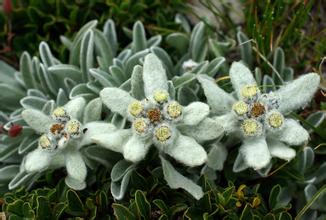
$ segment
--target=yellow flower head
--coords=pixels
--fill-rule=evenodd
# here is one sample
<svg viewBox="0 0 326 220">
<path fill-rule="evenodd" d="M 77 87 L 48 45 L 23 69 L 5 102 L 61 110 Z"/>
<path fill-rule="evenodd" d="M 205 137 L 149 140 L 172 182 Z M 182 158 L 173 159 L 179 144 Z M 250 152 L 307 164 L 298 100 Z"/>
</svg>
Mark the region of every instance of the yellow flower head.
<svg viewBox="0 0 326 220">
<path fill-rule="evenodd" d="M 244 98 L 251 98 L 255 96 L 259 91 L 258 87 L 255 85 L 247 85 L 249 86 L 245 86 L 243 89 L 242 87 L 241 94 Z"/>
<path fill-rule="evenodd" d="M 247 113 L 249 109 L 248 105 L 243 101 L 237 101 L 239 102 L 235 102 L 232 107 L 232 109 L 237 113 L 235 114 L 242 115 L 243 115 Z"/>
<path fill-rule="evenodd" d="M 156 129 L 154 134 L 156 139 L 161 142 L 163 143 L 167 141 L 172 135 L 172 131 L 169 127 L 165 125 L 162 125 L 160 126 Z"/>
<path fill-rule="evenodd" d="M 71 120 L 69 121 L 68 121 L 65 128 L 66 128 L 66 131 L 70 136 L 75 137 L 79 137 L 79 136 L 81 132 L 81 125 L 79 121 L 75 120 Z"/>
<path fill-rule="evenodd" d="M 168 101 L 169 95 L 167 91 L 163 90 L 158 90 L 156 91 L 155 91 L 153 96 L 155 101 L 159 103 L 163 103 L 167 101 Z"/>
<path fill-rule="evenodd" d="M 176 119 L 180 117 L 182 113 L 182 107 L 178 102 L 174 101 L 172 102 L 167 105 L 167 110 L 166 108 L 167 113 L 171 118 Z"/>
<path fill-rule="evenodd" d="M 277 112 L 273 112 L 267 117 L 267 121 L 269 125 L 273 128 L 278 128 L 282 126 L 284 122 L 284 119 L 281 113 Z"/>
<path fill-rule="evenodd" d="M 52 140 L 47 136 L 49 135 L 43 134 L 39 139 L 39 146 L 43 149 L 50 149 L 52 146 Z"/>
<path fill-rule="evenodd" d="M 143 102 L 137 101 L 133 101 L 133 102 L 129 104 L 128 109 L 129 113 L 133 116 L 136 117 L 140 115 L 144 109 L 144 107 L 142 103 Z"/>
<path fill-rule="evenodd" d="M 69 116 L 64 107 L 57 107 L 52 113 L 52 115 L 53 119 L 62 122 L 60 121 L 65 121 L 69 120 L 70 117 Z"/>
<path fill-rule="evenodd" d="M 247 119 L 242 122 L 241 127 L 242 130 L 246 136 L 255 136 L 261 133 L 261 128 L 262 130 L 260 123 L 253 119 Z"/>
<path fill-rule="evenodd" d="M 142 134 L 146 132 L 148 128 L 148 124 L 146 120 L 143 118 L 138 118 L 133 121 L 133 126 L 136 132 L 140 134 Z"/>
</svg>

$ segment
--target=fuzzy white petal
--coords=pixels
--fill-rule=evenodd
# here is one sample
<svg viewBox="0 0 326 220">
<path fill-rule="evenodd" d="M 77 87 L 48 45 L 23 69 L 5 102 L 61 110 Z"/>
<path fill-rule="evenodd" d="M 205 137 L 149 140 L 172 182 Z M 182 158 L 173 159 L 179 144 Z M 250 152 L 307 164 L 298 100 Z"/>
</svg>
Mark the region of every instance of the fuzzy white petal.
<svg viewBox="0 0 326 220">
<path fill-rule="evenodd" d="M 290 145 L 300 145 L 304 143 L 309 140 L 309 135 L 308 131 L 303 128 L 298 122 L 293 119 L 286 119 L 284 123 L 284 127 L 281 130 L 274 134 L 273 135 L 275 138 Z"/>
<path fill-rule="evenodd" d="M 241 90 L 246 86 L 251 85 L 255 85 L 257 84 L 250 70 L 245 65 L 240 62 L 233 62 L 230 69 L 230 74 L 231 82 L 235 91 L 237 92 L 239 98 L 240 96 L 241 98 Z"/>
<path fill-rule="evenodd" d="M 156 55 L 152 54 L 149 54 L 145 57 L 143 69 L 143 74 L 144 90 L 146 97 L 151 97 L 155 91 L 159 90 L 163 90 L 168 91 L 168 86 L 166 72 L 161 61 L 160 60 Z"/>
<path fill-rule="evenodd" d="M 249 139 L 245 139 L 243 142 L 242 146 L 240 148 L 240 152 L 242 155 L 245 162 L 248 166 L 253 168 L 255 169 L 259 169 L 263 168 L 268 165 L 271 159 L 271 156 L 266 142 L 265 137 L 261 136 L 259 137 L 254 137 Z"/>
<path fill-rule="evenodd" d="M 238 120 L 234 113 L 232 112 L 231 112 L 224 115 L 213 117 L 214 120 L 220 125 L 221 125 L 226 133 L 230 133 L 235 131 L 238 130 L 239 126 Z"/>
<path fill-rule="evenodd" d="M 86 188 L 86 184 L 85 181 L 81 181 L 73 178 L 69 176 L 68 175 L 65 179 L 65 182 L 67 186 L 75 190 L 82 190 Z"/>
<path fill-rule="evenodd" d="M 106 134 L 102 133 L 101 134 L 97 134 L 91 137 L 91 140 L 96 143 L 108 149 L 116 152 L 123 153 L 123 146 L 128 140 L 132 135 L 132 133 L 131 129 L 126 129 L 122 130 L 118 130 L 114 132 Z"/>
<path fill-rule="evenodd" d="M 129 93 L 121 89 L 117 88 L 105 88 L 100 92 L 100 96 L 102 100 L 103 103 L 113 112 L 119 113 L 121 115 L 125 117 L 129 114 L 127 114 L 128 107 L 131 102 L 136 101 Z"/>
<path fill-rule="evenodd" d="M 150 142 L 143 139 L 136 134 L 134 134 L 123 147 L 123 154 L 125 159 L 127 160 L 135 163 L 140 161 L 144 159 L 149 149 L 151 143 Z"/>
<path fill-rule="evenodd" d="M 76 180 L 80 182 L 84 182 L 86 178 L 87 174 L 87 169 L 84 161 L 80 152 L 75 150 L 70 150 L 72 151 L 66 151 L 65 154 L 65 159 L 67 172 L 69 177 Z"/>
<path fill-rule="evenodd" d="M 297 109 L 303 107 L 308 104 L 317 90 L 320 82 L 320 76 L 315 73 L 310 73 L 304 75 L 284 86 L 283 86 L 278 90 L 274 93 L 280 98 L 278 110 L 285 114 Z"/>
<path fill-rule="evenodd" d="M 25 166 L 25 170 L 28 172 L 39 172 L 44 170 L 50 165 L 52 158 L 52 153 L 46 150 L 43 150 L 38 148 L 36 149 L 28 154 L 27 154 L 24 166 Z"/>
<path fill-rule="evenodd" d="M 207 165 L 209 167 L 215 170 L 222 170 L 228 153 L 226 148 L 223 144 L 219 143 L 214 143 L 211 148 L 208 154 Z"/>
<path fill-rule="evenodd" d="M 238 154 L 235 161 L 233 165 L 233 172 L 237 173 L 242 171 L 248 168 L 249 167 L 247 163 L 244 160 L 242 155 L 240 154 L 242 153 L 238 153 Z"/>
<path fill-rule="evenodd" d="M 170 145 L 165 148 L 164 149 L 165 152 L 174 158 L 178 161 L 188 166 L 192 167 L 201 165 L 206 162 L 207 158 L 207 154 L 203 147 L 196 142 L 193 138 L 186 136 L 180 134 L 177 138 L 174 144 Z"/>
<path fill-rule="evenodd" d="M 214 120 L 210 118 L 206 118 L 203 120 L 198 124 L 194 126 L 184 125 L 178 126 L 179 131 L 183 134 L 187 136 L 193 137 L 196 141 L 200 143 L 206 141 L 212 140 L 217 138 L 221 136 L 224 132 L 223 127 Z"/>
<path fill-rule="evenodd" d="M 183 112 L 183 118 L 182 122 L 187 125 L 196 125 L 206 117 L 208 116 L 209 112 L 209 107 L 207 104 L 200 102 L 194 102 L 188 105 L 189 106 L 184 107 Z"/>
<path fill-rule="evenodd" d="M 275 140 L 269 140 L 267 141 L 269 150 L 272 156 L 275 157 L 283 159 L 289 161 L 295 157 L 296 153 L 297 152 L 293 149 L 289 147 L 285 144 L 279 141 Z"/>
<path fill-rule="evenodd" d="M 42 112 L 37 110 L 31 109 L 27 109 L 22 112 L 22 117 L 29 126 L 33 129 L 39 133 L 47 133 L 50 126 L 53 122 L 53 121 L 50 117 L 46 115 Z"/>
<path fill-rule="evenodd" d="M 99 134 L 108 134 L 113 132 L 117 129 L 116 128 L 113 124 L 97 121 L 99 122 L 90 122 L 86 124 L 83 127 L 83 131 L 85 128 L 85 132 L 82 137 L 80 144 L 80 146 L 88 145 L 88 144 L 92 143 L 92 137 Z"/>
<path fill-rule="evenodd" d="M 68 115 L 70 115 L 72 119 L 73 118 L 76 119 L 81 120 L 86 103 L 85 99 L 81 97 L 76 97 L 78 98 L 75 98 L 70 101 L 64 106 L 66 111 L 67 111 Z"/>
<path fill-rule="evenodd" d="M 226 92 L 222 89 L 218 87 L 213 78 L 211 78 L 205 75 L 199 75 L 197 78 L 199 82 L 200 82 L 205 94 L 206 98 L 207 98 L 207 102 L 211 108 L 212 113 L 220 115 L 225 113 L 231 109 L 232 105 L 235 101 L 235 100 L 230 94 Z"/>
</svg>

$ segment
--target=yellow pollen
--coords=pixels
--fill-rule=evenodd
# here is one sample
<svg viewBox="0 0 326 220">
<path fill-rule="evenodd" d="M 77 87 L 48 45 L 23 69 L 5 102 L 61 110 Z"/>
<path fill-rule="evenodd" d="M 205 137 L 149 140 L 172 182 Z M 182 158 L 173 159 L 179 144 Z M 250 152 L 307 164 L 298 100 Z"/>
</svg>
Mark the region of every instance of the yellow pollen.
<svg viewBox="0 0 326 220">
<path fill-rule="evenodd" d="M 133 126 L 135 130 L 139 133 L 144 133 L 147 129 L 148 126 L 147 125 L 146 121 L 142 118 L 137 118 L 139 119 L 135 119 L 133 123 Z"/>
<path fill-rule="evenodd" d="M 241 101 L 237 101 L 239 102 L 234 103 L 232 108 L 233 108 L 234 111 L 239 115 L 243 115 L 248 112 L 248 106 L 245 102 Z"/>
<path fill-rule="evenodd" d="M 39 139 L 39 145 L 42 149 L 46 149 L 51 147 L 51 142 L 47 135 L 45 134 L 43 134 Z"/>
<path fill-rule="evenodd" d="M 253 136 L 257 135 L 260 128 L 258 122 L 256 120 L 250 119 L 246 119 L 246 121 L 245 119 L 241 125 L 241 127 L 243 131 L 245 134 L 245 135 L 249 136 Z"/>
<path fill-rule="evenodd" d="M 172 133 L 170 128 L 166 126 L 162 126 L 160 127 L 155 130 L 155 136 L 160 142 L 164 142 L 168 140 L 171 137 Z"/>
<path fill-rule="evenodd" d="M 66 117 L 67 115 L 66 111 L 65 111 L 64 107 L 57 107 L 53 112 L 52 114 L 56 117 Z"/>
<path fill-rule="evenodd" d="M 79 122 L 75 120 L 73 120 L 69 121 L 66 125 L 66 131 L 70 134 L 78 134 L 80 131 L 80 124 Z"/>
<path fill-rule="evenodd" d="M 128 110 L 131 115 L 135 116 L 135 117 L 140 115 L 143 110 L 143 104 L 139 101 L 134 101 L 128 106 Z"/>
<path fill-rule="evenodd" d="M 167 101 L 169 97 L 169 95 L 167 91 L 163 90 L 159 90 L 154 92 L 154 96 L 153 96 L 155 101 L 159 103 L 162 103 Z"/>
<path fill-rule="evenodd" d="M 242 88 L 241 93 L 242 96 L 246 98 L 250 98 L 254 96 L 258 93 L 259 90 L 257 86 L 255 85 L 247 85 L 249 86 L 244 86 L 246 87 Z"/>
<path fill-rule="evenodd" d="M 270 126 L 274 128 L 278 128 L 282 126 L 284 121 L 283 117 L 280 113 L 276 112 L 273 113 L 268 116 L 268 122 Z"/>
<path fill-rule="evenodd" d="M 182 106 L 177 102 L 175 101 L 173 102 L 169 104 L 168 104 L 167 108 L 167 112 L 170 117 L 175 119 L 179 117 L 182 113 Z"/>
</svg>

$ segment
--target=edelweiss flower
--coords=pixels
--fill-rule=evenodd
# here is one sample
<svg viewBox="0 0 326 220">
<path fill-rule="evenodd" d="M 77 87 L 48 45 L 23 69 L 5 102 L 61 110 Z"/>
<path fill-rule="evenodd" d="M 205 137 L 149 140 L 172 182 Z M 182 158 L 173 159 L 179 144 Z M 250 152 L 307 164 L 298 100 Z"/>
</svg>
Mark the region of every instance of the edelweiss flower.
<svg viewBox="0 0 326 220">
<path fill-rule="evenodd" d="M 24 169 L 28 172 L 41 172 L 51 167 L 56 168 L 65 166 L 67 170 L 68 175 L 65 180 L 66 184 L 70 187 L 76 190 L 80 190 L 86 187 L 85 181 L 87 173 L 87 169 L 83 158 L 79 150 L 83 146 L 91 143 L 91 136 L 99 132 L 110 132 L 115 129 L 113 125 L 102 122 L 90 122 L 84 125 L 79 120 L 81 117 L 86 104 L 86 101 L 82 98 L 76 98 L 69 102 L 64 107 L 58 107 L 52 112 L 51 116 L 47 116 L 42 112 L 37 110 L 31 109 L 24 110 L 22 113 L 23 118 L 29 126 L 39 133 L 42 134 L 39 139 L 39 147 L 27 155 L 24 161 Z"/>
<path fill-rule="evenodd" d="M 231 67 L 230 72 L 230 78 L 238 100 L 235 100 L 232 95 L 227 93 L 216 85 L 214 81 L 206 76 L 202 75 L 197 77 L 204 90 L 208 102 L 211 107 L 214 114 L 221 115 L 215 118 L 218 123 L 222 125 L 227 133 L 241 137 L 243 143 L 240 148 L 239 153 L 233 168 L 236 173 L 249 167 L 256 169 L 260 169 L 265 167 L 270 163 L 271 157 L 276 157 L 287 160 L 291 160 L 296 154 L 295 150 L 287 146 L 290 145 L 299 145 L 307 141 L 309 137 L 308 132 L 296 121 L 292 119 L 283 117 L 292 111 L 301 107 L 308 103 L 317 89 L 319 84 L 320 78 L 318 74 L 314 73 L 307 74 L 283 86 L 277 91 L 266 94 L 262 93 L 258 87 L 256 81 L 248 68 L 239 62 L 234 62 Z"/>
<path fill-rule="evenodd" d="M 161 62 L 155 55 L 150 54 L 145 57 L 142 80 L 144 84 L 144 93 L 146 97 L 142 100 L 138 100 L 134 98 L 126 91 L 116 88 L 105 88 L 100 93 L 103 103 L 112 111 L 120 114 L 128 119 L 132 124 L 130 129 L 119 130 L 113 133 L 96 135 L 92 137 L 95 142 L 105 147 L 114 151 L 123 153 L 125 159 L 134 162 L 138 162 L 144 158 L 151 145 L 154 144 L 159 150 L 173 157 L 178 161 L 189 166 L 197 166 L 202 164 L 206 161 L 207 155 L 204 149 L 198 142 L 214 139 L 221 135 L 222 131 L 221 127 L 213 120 L 206 117 L 209 113 L 209 105 L 199 102 L 194 102 L 185 107 L 182 106 L 170 96 L 166 74 Z"/>
</svg>

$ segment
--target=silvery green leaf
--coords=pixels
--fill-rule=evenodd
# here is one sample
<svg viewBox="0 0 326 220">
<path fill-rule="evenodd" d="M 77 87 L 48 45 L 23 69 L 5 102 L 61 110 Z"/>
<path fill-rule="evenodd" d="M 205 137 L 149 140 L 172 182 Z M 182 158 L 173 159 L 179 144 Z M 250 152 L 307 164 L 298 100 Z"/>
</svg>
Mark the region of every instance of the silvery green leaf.
<svg viewBox="0 0 326 220">
<path fill-rule="evenodd" d="M 68 102 L 68 98 L 65 92 L 61 87 L 58 92 L 56 102 L 58 106 L 62 106 Z"/>
<path fill-rule="evenodd" d="M 91 137 L 91 138 L 95 143 L 112 151 L 122 153 L 123 151 L 123 145 L 129 140 L 132 135 L 132 133 L 131 129 L 120 129 L 122 130 L 117 130 L 117 131 L 106 134 L 105 133 L 97 134 Z"/>
<path fill-rule="evenodd" d="M 284 77 L 283 78 L 285 82 L 292 81 L 294 78 L 294 70 L 290 67 L 285 67 L 284 71 L 283 72 Z"/>
<path fill-rule="evenodd" d="M 112 118 L 111 123 L 113 123 L 116 127 L 121 129 L 125 127 L 127 121 L 126 118 L 117 113 L 114 113 Z"/>
<path fill-rule="evenodd" d="M 176 14 L 175 18 L 175 22 L 178 24 L 180 24 L 185 31 L 185 32 L 190 33 L 191 30 L 190 25 L 188 22 L 187 18 L 181 14 L 177 13 L 179 14 Z"/>
<path fill-rule="evenodd" d="M 217 85 L 213 78 L 203 75 L 198 75 L 197 78 L 201 85 L 204 91 L 205 97 L 206 95 L 207 102 L 211 108 L 212 113 L 220 115 L 221 114 L 228 112 L 231 108 L 235 100 L 231 95 L 219 87 Z"/>
<path fill-rule="evenodd" d="M 175 88 L 176 89 L 180 88 L 194 81 L 196 78 L 195 74 L 191 73 L 186 73 L 181 76 L 176 76 L 172 79 L 173 83 L 173 84 Z"/>
<path fill-rule="evenodd" d="M 288 119 L 285 120 L 283 127 L 280 131 L 278 131 L 273 134 L 271 136 L 273 135 L 274 138 L 286 143 L 290 145 L 300 145 L 309 140 L 309 133 L 296 121 L 293 119 L 288 118 Z"/>
<path fill-rule="evenodd" d="M 130 169 L 124 176 L 121 181 L 117 182 L 111 182 L 111 193 L 114 198 L 118 200 L 121 200 L 124 196 L 126 192 L 129 183 L 130 177 L 131 175 L 134 170 L 135 169 Z"/>
<path fill-rule="evenodd" d="M 17 165 L 9 165 L 7 166 L 6 166 L 0 169 L 0 180 L 1 182 L 5 181 L 9 181 L 8 182 L 15 177 L 15 176 L 19 171 L 19 166 Z"/>
<path fill-rule="evenodd" d="M 203 61 L 197 65 L 191 72 L 197 74 L 201 74 L 206 73 L 206 71 L 208 67 L 209 62 L 207 61 Z"/>
<path fill-rule="evenodd" d="M 30 55 L 26 52 L 25 52 L 21 55 L 20 62 L 20 70 L 22 74 L 24 81 L 25 84 L 27 88 L 34 88 L 35 84 L 36 84 L 35 81 L 34 75 L 32 69 L 32 63 Z"/>
<path fill-rule="evenodd" d="M 209 107 L 206 103 L 200 102 L 193 102 L 187 106 L 183 108 L 183 116 L 182 123 L 186 124 L 187 125 L 196 125 L 200 122 L 206 117 L 208 116 L 210 109 L 209 111 Z"/>
<path fill-rule="evenodd" d="M 304 147 L 302 151 L 298 154 L 298 159 L 297 161 L 298 169 L 301 173 L 305 173 L 307 170 L 308 169 L 313 165 L 314 161 L 314 157 L 315 157 L 313 149 L 310 147 Z"/>
<path fill-rule="evenodd" d="M 113 166 L 110 164 L 115 161 L 115 160 L 119 158 L 112 158 L 112 155 L 117 156 L 116 154 L 113 154 L 113 152 L 106 149 L 102 147 L 96 145 L 92 145 L 85 148 L 84 149 L 84 155 L 97 163 L 98 163 L 105 166 L 105 167 L 109 167 Z"/>
<path fill-rule="evenodd" d="M 39 46 L 39 50 L 40 56 L 42 61 L 45 66 L 45 67 L 49 67 L 54 65 L 55 63 L 54 58 L 47 43 L 43 41 L 42 41 Z"/>
<path fill-rule="evenodd" d="M 133 134 L 129 139 L 123 146 L 123 154 L 125 159 L 134 163 L 136 163 L 144 159 L 150 147 L 152 142 L 151 140 L 147 140 L 142 138 L 138 135 L 137 134 Z"/>
<path fill-rule="evenodd" d="M 83 122 L 84 123 L 90 122 L 93 121 L 97 121 L 101 119 L 102 107 L 102 102 L 100 98 L 96 98 L 96 99 L 91 100 L 86 106 L 84 111 Z"/>
<path fill-rule="evenodd" d="M 313 184 L 309 184 L 304 188 L 304 192 L 306 200 L 307 201 L 311 200 L 315 194 L 316 194 L 318 190 L 317 189 Z M 318 207 L 318 203 L 314 202 L 311 206 L 312 209 L 316 209 Z"/>
<path fill-rule="evenodd" d="M 277 72 L 277 74 L 273 69 L 272 79 L 279 84 L 280 80 L 278 76 L 280 76 L 284 78 L 285 61 L 285 57 L 284 52 L 282 49 L 283 48 L 277 47 L 274 53 L 273 60 L 273 66 Z"/>
<path fill-rule="evenodd" d="M 80 152 L 73 150 L 69 151 L 65 151 L 65 160 L 68 177 L 67 175 L 65 183 L 70 187 L 76 190 L 81 190 L 85 188 L 86 186 L 85 180 L 87 175 L 87 169 L 84 161 Z"/>
<path fill-rule="evenodd" d="M 91 81 L 87 83 L 86 82 L 86 87 L 90 90 L 95 94 L 98 95 L 102 88 L 101 84 L 99 82 L 95 81 Z"/>
<path fill-rule="evenodd" d="M 164 66 L 167 71 L 168 78 L 172 78 L 173 74 L 174 76 L 173 70 L 174 66 L 170 56 L 169 55 L 166 51 L 159 47 L 151 47 L 150 50 L 153 53 L 161 60 Z"/>
<path fill-rule="evenodd" d="M 114 58 L 113 61 L 113 66 L 117 66 L 121 69 L 125 68 L 124 67 L 124 65 L 123 61 L 117 58 Z M 130 50 L 128 49 L 126 50 L 130 52 Z M 122 50 L 121 54 L 123 52 Z M 127 59 L 129 56 L 126 58 Z M 126 51 L 125 49 L 124 51 Z"/>
<path fill-rule="evenodd" d="M 261 85 L 262 83 L 262 76 L 261 69 L 258 67 L 256 67 L 255 70 L 255 79 L 258 85 Z"/>
<path fill-rule="evenodd" d="M 22 76 L 21 72 L 16 72 L 14 73 L 13 74 L 15 81 L 16 79 L 17 84 L 18 84 L 16 88 L 21 87 L 21 90 L 26 88 L 26 86 Z M 39 86 L 36 87 L 39 88 Z"/>
<path fill-rule="evenodd" d="M 73 44 L 71 50 L 69 59 L 69 63 L 76 66 L 79 66 L 80 59 L 81 43 L 82 39 L 83 39 L 85 34 L 91 29 L 92 29 L 97 25 L 98 21 L 96 20 L 92 20 L 83 26 L 78 32 L 75 37 L 73 41 Z"/>
<path fill-rule="evenodd" d="M 61 42 L 70 52 L 72 48 L 72 41 L 66 37 L 62 35 L 61 34 L 60 39 Z"/>
<path fill-rule="evenodd" d="M 84 109 L 86 105 L 86 103 L 85 99 L 81 97 L 77 97 L 77 98 L 72 99 L 66 104 L 64 105 L 65 109 L 70 116 L 75 119 L 80 120 L 82 118 Z"/>
<path fill-rule="evenodd" d="M 92 90 L 89 89 L 86 84 L 78 84 L 77 86 L 73 87 L 69 95 L 69 98 L 72 99 L 78 97 L 84 97 L 86 99 L 90 99 L 95 97 L 95 96 Z"/>
<path fill-rule="evenodd" d="M 233 172 L 237 173 L 242 171 L 248 168 L 249 167 L 245 161 L 244 160 L 241 154 L 239 152 L 237 156 L 237 157 L 233 165 Z"/>
<path fill-rule="evenodd" d="M 263 80 L 263 89 L 265 93 L 269 93 L 270 91 L 274 91 L 275 89 L 275 84 L 273 78 L 267 75 L 264 75 Z"/>
<path fill-rule="evenodd" d="M 181 105 L 185 105 L 183 106 L 190 104 L 192 102 L 197 101 L 196 92 L 191 89 L 187 87 L 181 87 L 178 91 L 178 96 L 177 94 L 178 99 L 177 99 Z"/>
<path fill-rule="evenodd" d="M 45 170 L 49 167 L 53 156 L 51 152 L 38 148 L 33 151 L 27 154 L 24 163 L 24 168 L 26 171 L 31 173 L 36 172 L 41 172 Z"/>
<path fill-rule="evenodd" d="M 175 87 L 173 85 L 172 81 L 168 81 L 168 91 L 171 98 L 171 99 L 175 99 L 176 95 Z"/>
<path fill-rule="evenodd" d="M 46 99 L 47 99 L 43 92 L 39 90 L 35 89 L 28 89 L 27 92 L 27 96 L 32 96 L 41 98 Z"/>
<path fill-rule="evenodd" d="M 90 80 L 89 69 L 93 67 L 94 63 L 94 56 L 93 58 L 94 50 L 94 32 L 91 30 L 87 32 L 82 39 L 81 43 L 80 54 L 80 66 L 82 73 L 82 78 L 84 82 Z"/>
<path fill-rule="evenodd" d="M 190 44 L 189 48 L 192 60 L 193 60 L 196 62 L 200 62 L 204 60 L 206 56 L 208 48 L 206 41 L 206 36 L 205 32 L 206 32 L 205 24 L 203 22 L 199 22 L 194 28 L 192 32 L 190 40 Z"/>
<path fill-rule="evenodd" d="M 37 136 L 33 136 L 33 138 L 32 138 L 28 136 L 29 137 L 25 137 L 20 144 L 18 148 L 18 153 L 20 154 L 24 154 L 22 153 L 28 152 L 33 149 L 37 148 L 38 144 L 38 140 Z"/>
<path fill-rule="evenodd" d="M 143 25 L 140 21 L 138 21 L 134 24 L 133 29 L 133 35 L 132 39 L 133 39 L 132 45 L 132 49 L 134 53 L 142 50 L 146 49 L 147 43 L 145 31 Z"/>
<path fill-rule="evenodd" d="M 169 34 L 166 38 L 166 43 L 171 46 L 175 48 L 182 54 L 186 53 L 186 51 L 188 47 L 189 43 L 189 39 L 187 35 L 183 33 L 171 33 L 173 34 Z"/>
<path fill-rule="evenodd" d="M 64 83 L 65 91 L 68 93 L 70 93 L 72 89 L 76 86 L 77 86 L 78 83 L 70 78 L 66 77 L 65 79 L 64 77 Z M 84 83 L 83 85 L 85 85 Z"/>
<path fill-rule="evenodd" d="M 48 132 L 49 125 L 52 123 L 52 119 L 48 116 L 46 115 L 42 112 L 38 110 L 32 109 L 27 109 L 22 112 L 22 117 L 30 127 L 34 129 L 36 132 L 40 133 L 44 133 Z"/>
<path fill-rule="evenodd" d="M 9 117 L 4 113 L 1 111 L 0 112 L 0 121 L 2 124 L 8 121 L 9 121 Z"/>
<path fill-rule="evenodd" d="M 311 114 L 307 117 L 306 121 L 316 128 L 325 120 L 325 112 L 321 111 L 316 111 L 318 112 L 315 112 Z M 303 126 L 307 129 L 311 130 L 310 131 L 311 133 L 312 129 L 311 128 L 309 129 L 308 126 Z"/>
<path fill-rule="evenodd" d="M 270 172 L 270 171 L 272 167 L 272 163 L 269 163 L 267 166 L 261 169 L 255 171 L 262 177 L 267 177 L 269 172 Z"/>
<path fill-rule="evenodd" d="M 224 163 L 226 161 L 227 155 L 228 153 L 226 148 L 223 144 L 219 143 L 215 143 L 213 144 L 212 144 L 207 157 L 207 166 L 215 170 L 219 170 L 219 171 L 223 169 Z"/>
<path fill-rule="evenodd" d="M 135 168 L 135 164 L 125 160 L 121 160 L 117 162 L 112 169 L 111 172 L 110 176 L 112 181 L 115 182 L 120 181 L 126 174 L 128 172 L 132 169 Z"/>
<path fill-rule="evenodd" d="M 192 180 L 182 175 L 166 160 L 161 156 L 160 159 L 161 159 L 164 176 L 170 188 L 174 189 L 181 188 L 185 190 L 198 200 L 203 197 L 204 194 L 202 189 L 199 185 L 195 184 Z"/>
<path fill-rule="evenodd" d="M 214 77 L 218 71 L 224 63 L 225 62 L 225 58 L 223 57 L 218 57 L 216 58 L 210 62 L 204 74 L 206 74 L 212 77 Z"/>
<path fill-rule="evenodd" d="M 125 75 L 123 71 L 120 67 L 116 66 L 110 66 L 110 68 L 109 69 L 111 74 L 109 75 L 111 76 L 110 81 L 114 82 L 115 84 L 119 86 L 126 80 Z"/>
<path fill-rule="evenodd" d="M 129 77 L 131 76 L 134 66 L 140 64 L 140 59 L 141 59 L 146 56 L 149 52 L 148 48 L 138 52 L 129 57 L 126 61 L 126 65 L 124 73 L 125 79 L 131 78 Z"/>
<path fill-rule="evenodd" d="M 54 101 L 53 100 L 49 100 L 43 105 L 42 110 L 42 112 L 47 115 L 50 115 L 53 111 L 56 105 Z"/>
<path fill-rule="evenodd" d="M 111 81 L 110 80 L 109 73 L 106 72 L 99 69 L 91 69 L 89 70 L 91 75 L 105 88 L 106 87 L 114 87 Z"/>
<path fill-rule="evenodd" d="M 44 91 L 48 91 L 49 94 L 56 95 L 57 93 L 58 88 L 55 88 L 55 82 L 50 74 L 48 74 L 46 67 L 42 64 L 40 64 L 40 75 L 42 78 L 42 82 L 43 86 L 47 89 Z"/>
<path fill-rule="evenodd" d="M 282 113 L 286 114 L 290 112 L 299 108 L 303 107 L 309 103 L 317 89 L 320 83 L 320 76 L 316 73 L 310 73 L 301 76 L 295 80 L 283 86 L 275 92 L 275 96 L 276 95 L 280 97 L 278 110 Z"/>
<path fill-rule="evenodd" d="M 162 36 L 160 35 L 156 35 L 154 36 L 149 39 L 148 38 L 147 45 L 148 48 L 153 47 L 159 46 L 159 44 L 160 44 L 162 40 Z"/>
<path fill-rule="evenodd" d="M 16 85 L 18 83 L 15 80 L 14 74 L 16 71 L 15 69 L 7 64 L 3 61 L 0 60 L 0 80 L 3 84 L 4 83 L 12 85 Z M 25 54 L 24 52 L 23 54 Z"/>
<path fill-rule="evenodd" d="M 132 96 L 136 98 L 137 99 L 141 100 L 141 99 L 145 98 L 144 89 L 143 77 L 142 72 L 143 74 L 143 70 L 142 66 L 138 65 L 136 65 L 133 70 L 133 72 L 131 76 L 131 92 Z"/>
<path fill-rule="evenodd" d="M 326 180 L 326 162 L 323 162 L 321 166 L 318 169 L 315 174 L 316 178 L 317 176 L 315 183 L 317 184 L 322 182 Z"/>
<path fill-rule="evenodd" d="M 237 39 L 239 44 L 241 56 L 241 59 L 250 67 L 251 67 L 253 62 L 252 53 L 252 45 L 250 41 L 246 35 L 242 32 L 240 30 L 237 34 Z"/>
<path fill-rule="evenodd" d="M 98 52 L 99 55 L 101 56 L 104 63 L 104 66 L 107 67 L 103 70 L 108 71 L 108 67 L 112 65 L 114 56 L 111 46 L 105 37 L 105 35 L 101 32 L 95 29 L 94 30 L 94 39 L 95 47 Z"/>
<path fill-rule="evenodd" d="M 62 83 L 64 79 L 64 78 L 68 77 L 77 82 L 82 82 L 82 73 L 76 66 L 65 64 L 58 64 L 60 65 L 55 65 L 48 68 L 48 71 L 58 83 L 57 84 Z"/>
<path fill-rule="evenodd" d="M 11 144 L 5 145 L 0 148 L 2 148 L 0 152 L 0 162 L 3 162 L 12 156 L 16 154 L 17 154 L 17 149 L 18 143 L 16 144 Z"/>
<path fill-rule="evenodd" d="M 23 185 L 32 179 L 37 175 L 39 174 L 35 173 L 28 173 L 25 171 L 20 171 L 10 182 L 8 186 L 9 190 L 12 190 L 17 188 Z"/>
<path fill-rule="evenodd" d="M 125 62 L 133 53 L 132 50 L 128 49 L 126 49 L 122 51 L 121 52 L 118 56 L 117 59 L 121 61 L 121 62 Z"/>
<path fill-rule="evenodd" d="M 43 107 L 47 101 L 47 100 L 42 98 L 30 96 L 26 96 L 28 97 L 25 97 L 20 100 L 20 104 L 26 109 L 33 109 L 42 110 Z"/>
<path fill-rule="evenodd" d="M 112 51 L 112 55 L 114 55 L 115 57 L 118 47 L 117 35 L 116 33 L 115 24 L 113 20 L 109 19 L 105 22 L 103 29 L 103 32 L 106 37 L 107 41 L 108 41 Z"/>
<path fill-rule="evenodd" d="M 0 93 L 1 107 L 2 110 L 11 111 L 12 111 L 20 107 L 19 100 L 25 96 L 25 94 L 18 89 L 12 87 L 12 86 L 5 84 L 0 83 L 0 91 L 4 91 Z"/>
</svg>

